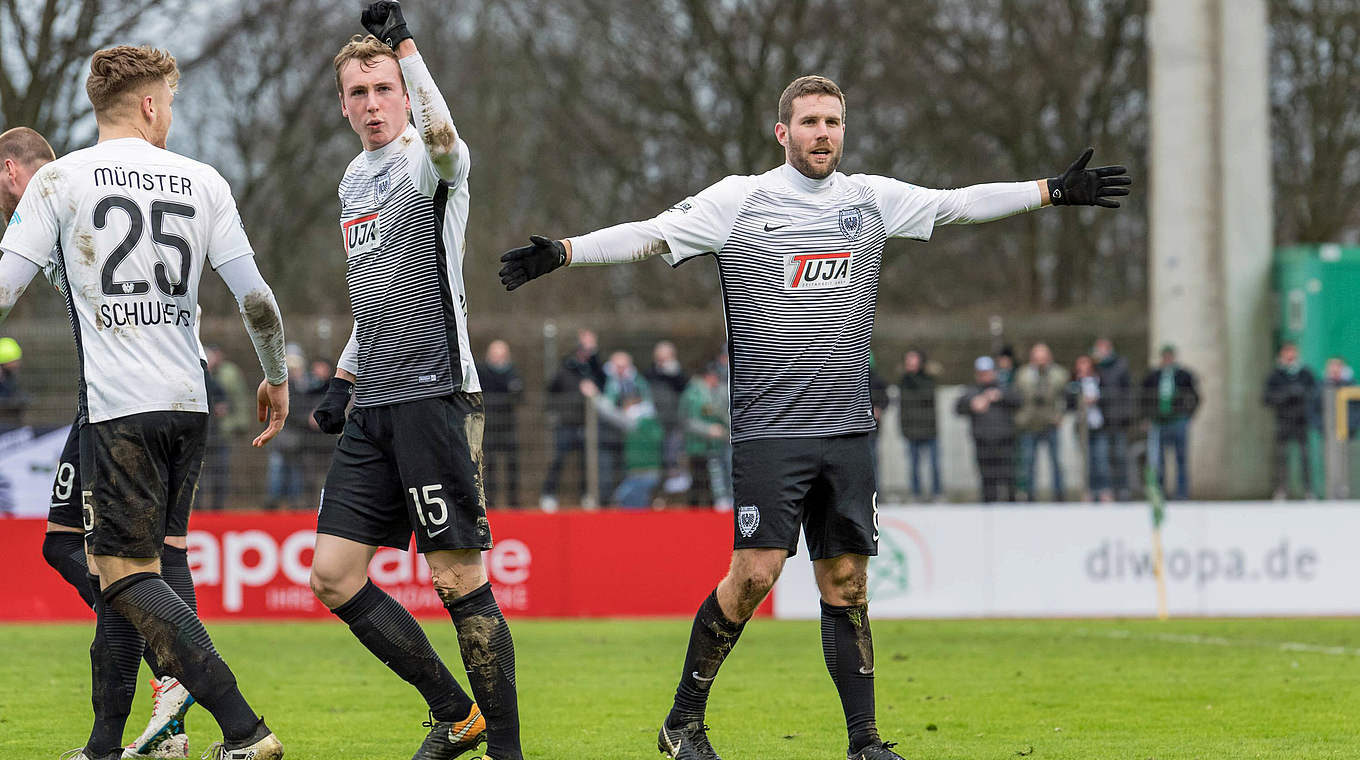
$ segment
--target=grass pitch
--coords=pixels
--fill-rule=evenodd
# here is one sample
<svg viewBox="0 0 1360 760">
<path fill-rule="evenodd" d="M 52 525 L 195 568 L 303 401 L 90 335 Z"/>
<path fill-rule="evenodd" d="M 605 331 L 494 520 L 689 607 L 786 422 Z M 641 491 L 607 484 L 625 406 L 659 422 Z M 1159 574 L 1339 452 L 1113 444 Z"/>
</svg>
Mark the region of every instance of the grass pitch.
<svg viewBox="0 0 1360 760">
<path fill-rule="evenodd" d="M 909 760 L 1172 758 L 1360 758 L 1360 622 L 1350 620 L 1178 621 L 875 621 L 879 731 Z M 513 621 L 525 755 L 534 759 L 656 759 L 655 734 L 670 701 L 691 623 L 687 621 Z M 417 694 L 370 656 L 338 621 L 287 624 L 219 623 L 208 626 L 217 646 L 232 665 L 245 693 L 284 741 L 288 758 L 408 758 L 423 737 L 425 709 Z M 823 665 L 817 623 L 758 621 L 750 624 L 714 686 L 708 718 L 714 743 L 726 760 L 832 760 L 846 757 L 840 704 Z M 83 745 L 89 727 L 88 656 L 92 625 L 0 625 L 0 758 L 55 758 L 62 750 Z M 195 706 L 189 720 L 192 757 L 220 736 L 208 713 Z M 447 662 L 457 663 L 457 648 L 451 624 L 433 621 L 426 628 Z M 150 688 L 142 687 L 128 726 L 128 739 L 140 731 L 149 713 Z"/>
</svg>

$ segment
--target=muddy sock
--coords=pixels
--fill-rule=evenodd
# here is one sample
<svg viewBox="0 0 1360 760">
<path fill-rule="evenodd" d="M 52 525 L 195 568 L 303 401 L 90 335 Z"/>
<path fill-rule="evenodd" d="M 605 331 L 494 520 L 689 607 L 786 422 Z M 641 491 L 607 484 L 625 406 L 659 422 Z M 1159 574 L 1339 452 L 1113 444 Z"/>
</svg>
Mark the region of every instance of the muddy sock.
<svg viewBox="0 0 1360 760">
<path fill-rule="evenodd" d="M 487 723 L 488 734 L 487 755 L 498 760 L 522 760 L 517 702 L 514 648 L 510 630 L 493 595 L 490 582 L 476 590 L 445 605 L 457 631 L 461 654 L 471 687 Z"/>
<path fill-rule="evenodd" d="M 167 584 L 196 615 L 197 612 L 196 595 L 187 555 L 187 549 L 163 544 L 161 562 L 161 575 Z M 143 656 L 157 678 L 176 674 L 163 672 L 156 660 L 153 652 L 148 646 Z M 181 719 L 179 733 L 187 733 L 187 719 Z"/>
<path fill-rule="evenodd" d="M 108 604 L 133 623 L 145 638 L 166 671 L 175 675 L 189 691 L 217 720 L 228 745 L 245 740 L 255 733 L 261 721 L 240 693 L 234 675 L 215 650 L 206 630 L 195 614 L 158 574 L 137 573 L 116 581 L 105 590 L 104 597 Z"/>
<path fill-rule="evenodd" d="M 879 741 L 875 720 L 873 644 L 866 605 L 850 606 L 834 606 L 821 601 L 821 627 L 824 656 L 828 670 L 839 693 L 846 719 L 851 754 Z"/>
<path fill-rule="evenodd" d="M 679 728 L 685 724 L 703 720 L 710 687 L 727 655 L 735 645 L 745 625 L 727 620 L 720 607 L 715 590 L 702 603 L 695 617 L 682 673 L 672 709 L 666 720 L 666 725 L 671 728 Z"/>
<path fill-rule="evenodd" d="M 435 720 L 452 721 L 466 718 L 472 706 L 472 701 L 459 685 L 433 648 L 422 628 L 408 611 L 370 580 L 357 594 L 332 612 L 348 625 L 358 640 L 375 656 L 400 677 L 415 687 L 425 699 Z"/>
<path fill-rule="evenodd" d="M 122 747 L 122 737 L 135 693 L 138 672 L 145 643 L 141 635 L 126 618 L 110 607 L 101 596 L 95 598 L 96 626 L 95 635 L 90 648 L 92 700 L 94 722 L 86 747 L 86 754 L 92 757 L 101 757 Z M 99 582 L 97 576 L 87 576 L 86 588 L 98 588 Z"/>
<path fill-rule="evenodd" d="M 65 532 L 52 532 L 46 534 L 42 547 L 42 554 L 47 563 L 75 588 L 88 607 L 94 608 L 96 592 L 92 592 L 87 581 L 88 573 L 87 560 L 84 549 L 83 535 L 79 533 Z"/>
</svg>

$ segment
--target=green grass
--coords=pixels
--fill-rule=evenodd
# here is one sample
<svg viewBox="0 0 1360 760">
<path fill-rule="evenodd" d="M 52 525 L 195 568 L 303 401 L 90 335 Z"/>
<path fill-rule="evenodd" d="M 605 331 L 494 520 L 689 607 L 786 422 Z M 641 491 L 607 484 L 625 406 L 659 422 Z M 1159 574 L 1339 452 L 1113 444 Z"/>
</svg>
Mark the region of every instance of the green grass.
<svg viewBox="0 0 1360 760">
<path fill-rule="evenodd" d="M 875 621 L 879 730 L 908 759 L 1002 759 L 1345 758 L 1360 758 L 1360 623 L 1352 620 L 1189 620 L 1181 621 Z M 656 759 L 655 732 L 669 705 L 689 629 L 689 621 L 515 621 L 524 746 L 528 758 Z M 292 624 L 224 623 L 209 625 L 217 646 L 235 670 L 244 692 L 284 741 L 290 758 L 407 758 L 421 739 L 425 709 L 415 692 L 368 655 L 337 621 Z M 838 700 L 822 663 L 817 623 L 757 621 L 749 626 L 714 687 L 708 719 L 712 738 L 726 760 L 844 758 L 845 738 Z M 88 645 L 92 626 L 0 626 L 0 758 L 55 758 L 60 751 L 83 744 L 88 728 Z M 191 750 L 194 757 L 219 736 L 209 715 L 197 707 L 190 715 Z M 457 649 L 451 624 L 428 625 L 435 648 L 456 661 Z M 142 688 L 129 725 L 129 737 L 141 729 L 149 710 L 149 688 Z M 1301 650 L 1280 647 L 1289 642 L 1311 645 Z"/>
</svg>

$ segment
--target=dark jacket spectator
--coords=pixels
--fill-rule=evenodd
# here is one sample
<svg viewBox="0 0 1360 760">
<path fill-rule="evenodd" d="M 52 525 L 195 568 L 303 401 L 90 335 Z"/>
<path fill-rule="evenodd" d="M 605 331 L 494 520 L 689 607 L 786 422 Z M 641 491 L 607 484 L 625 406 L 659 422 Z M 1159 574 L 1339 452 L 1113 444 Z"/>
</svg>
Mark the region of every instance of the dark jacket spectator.
<svg viewBox="0 0 1360 760">
<path fill-rule="evenodd" d="M 1130 427 L 1136 416 L 1136 408 L 1130 371 L 1126 359 L 1115 352 L 1112 343 L 1107 339 L 1100 339 L 1095 342 L 1092 358 L 1095 362 L 1095 371 L 1099 378 L 1100 392 L 1099 407 L 1106 425 L 1111 429 L 1121 431 Z"/>
<path fill-rule="evenodd" d="M 519 500 L 519 450 L 517 432 L 517 409 L 523 396 L 524 384 L 513 365 L 508 344 L 502 340 L 494 340 L 488 345 L 483 362 L 478 364 L 477 371 L 482 386 L 485 417 L 483 476 L 484 491 L 489 505 L 523 506 Z"/>
<path fill-rule="evenodd" d="M 582 428 L 584 424 L 584 408 L 585 400 L 580 391 L 580 381 L 590 379 L 597 387 L 604 388 L 606 380 L 603 363 L 598 354 L 598 345 L 593 332 L 581 330 L 576 350 L 564 357 L 548 386 L 550 411 L 556 415 L 558 425 Z"/>
<path fill-rule="evenodd" d="M 915 371 L 909 370 L 905 371 L 899 381 L 899 392 L 900 408 L 899 421 L 903 437 L 908 440 L 922 440 L 937 438 L 936 404 L 935 399 L 936 383 L 935 378 L 926 371 L 924 355 L 919 355 L 918 359 L 914 360 Z"/>
<path fill-rule="evenodd" d="M 1150 369 L 1143 379 L 1142 386 L 1142 416 L 1155 423 L 1160 423 L 1189 418 L 1194 415 L 1200 401 L 1195 377 L 1191 372 L 1174 363 L 1174 352 L 1171 364 Z M 1165 397 L 1160 391 L 1161 379 L 1164 371 L 1171 373 L 1171 394 Z"/>
<path fill-rule="evenodd" d="M 959 415 L 969 417 L 975 445 L 975 454 L 981 479 L 981 499 L 986 502 L 1014 500 L 1014 472 L 1015 426 L 1013 420 L 1020 399 L 1015 391 L 1002 386 L 997 376 L 995 361 L 989 357 L 979 357 L 975 363 L 975 384 L 967 387 L 956 403 L 955 410 Z"/>
<path fill-rule="evenodd" d="M 1297 349 L 1288 344 L 1281 351 L 1281 360 L 1267 377 L 1263 395 L 1263 403 L 1274 411 L 1278 435 L 1297 435 L 1308 429 L 1314 418 L 1318 395 L 1318 382 L 1312 371 L 1298 361 Z"/>
</svg>

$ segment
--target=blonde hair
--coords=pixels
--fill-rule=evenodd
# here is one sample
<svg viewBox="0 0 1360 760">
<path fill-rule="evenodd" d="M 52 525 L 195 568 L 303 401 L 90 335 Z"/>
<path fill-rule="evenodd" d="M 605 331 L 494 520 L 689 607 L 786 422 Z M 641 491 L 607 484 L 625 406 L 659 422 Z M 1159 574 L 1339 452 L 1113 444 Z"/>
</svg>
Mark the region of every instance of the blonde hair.
<svg viewBox="0 0 1360 760">
<path fill-rule="evenodd" d="M 342 47 L 334 59 L 334 65 L 337 90 L 343 95 L 343 86 L 341 80 L 341 71 L 344 65 L 352 60 L 359 60 L 362 66 L 372 68 L 380 58 L 389 58 L 397 62 L 397 57 L 393 49 L 372 35 L 360 35 L 356 34 Z M 403 78 L 402 87 L 405 92 L 405 83 Z"/>
<path fill-rule="evenodd" d="M 28 127 L 15 127 L 0 134 L 0 162 L 8 159 L 32 169 L 54 160 L 56 155 L 50 145 L 40 133 Z"/>
<path fill-rule="evenodd" d="M 175 58 L 167 51 L 146 46 L 133 46 L 122 45 L 97 51 L 91 60 L 90 73 L 86 82 L 86 92 L 97 117 L 117 108 L 126 94 L 135 92 L 148 84 L 164 81 L 173 93 L 177 88 L 180 75 Z"/>
<path fill-rule="evenodd" d="M 836 97 L 840 100 L 842 109 L 842 121 L 845 116 L 845 98 L 840 88 L 831 79 L 818 75 L 808 75 L 797 78 L 787 86 L 779 98 L 778 111 L 778 121 L 788 126 L 791 121 L 793 110 L 793 102 L 796 98 L 807 95 L 830 95 Z"/>
</svg>

